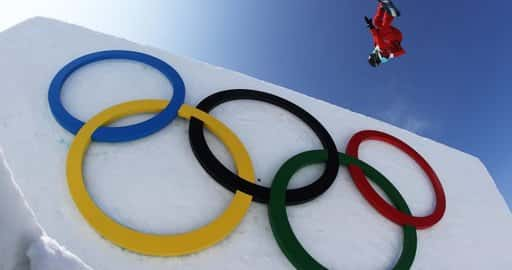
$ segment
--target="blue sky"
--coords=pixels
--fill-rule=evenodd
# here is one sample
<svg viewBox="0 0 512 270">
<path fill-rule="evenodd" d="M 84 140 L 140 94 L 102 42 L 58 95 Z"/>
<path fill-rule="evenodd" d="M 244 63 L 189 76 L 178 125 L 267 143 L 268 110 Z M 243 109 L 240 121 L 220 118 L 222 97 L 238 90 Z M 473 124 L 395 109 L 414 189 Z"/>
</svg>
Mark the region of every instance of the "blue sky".
<svg viewBox="0 0 512 270">
<path fill-rule="evenodd" d="M 363 15 L 373 16 L 376 1 L 326 0 L 322 1 L 278 0 L 240 1 L 232 0 L 206 1 L 194 0 L 172 1 L 65 1 L 38 1 L 42 3 L 21 0 L 3 7 L 0 13 L 0 30 L 29 17 L 39 15 L 52 17 L 161 48 L 235 70 L 269 81 L 394 124 L 477 156 L 484 162 L 508 203 L 512 208 L 512 180 L 507 170 L 512 163 L 512 129 L 510 121 L 512 110 L 509 105 L 512 101 L 512 58 L 510 50 L 512 39 L 509 15 L 512 3 L 505 1 L 493 1 L 487 2 L 467 0 L 421 2 L 395 0 L 403 15 L 395 21 L 404 34 L 403 46 L 408 53 L 403 57 L 378 69 L 371 68 L 365 60 L 371 49 L 371 39 L 363 22 Z"/>
</svg>

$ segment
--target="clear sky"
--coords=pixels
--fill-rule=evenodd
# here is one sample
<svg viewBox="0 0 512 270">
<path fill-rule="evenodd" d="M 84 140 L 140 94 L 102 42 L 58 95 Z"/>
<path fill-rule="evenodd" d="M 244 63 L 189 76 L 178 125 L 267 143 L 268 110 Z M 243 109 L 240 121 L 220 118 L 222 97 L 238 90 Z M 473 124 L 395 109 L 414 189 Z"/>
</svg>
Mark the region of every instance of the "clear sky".
<svg viewBox="0 0 512 270">
<path fill-rule="evenodd" d="M 376 0 L 325 0 L 321 1 L 275 0 L 241 1 L 237 0 L 127 1 L 90 0 L 86 1 L 27 1 L 19 0 L 3 5 L 0 11 L 0 30 L 35 15 L 55 18 L 164 49 L 176 54 L 188 56 L 245 73 L 258 78 L 290 88 L 329 102 L 388 122 L 477 156 L 484 162 L 508 203 L 512 207 L 512 178 L 507 170 L 512 164 L 512 129 L 510 121 L 512 114 L 512 67 L 510 16 L 512 1 L 414 1 L 394 0 L 403 14 L 395 22 L 404 34 L 403 46 L 407 52 L 405 56 L 378 69 L 371 68 L 366 60 L 371 48 L 371 39 L 363 21 L 363 15 L 373 16 L 375 10 Z M 460 172 L 460 177 L 464 178 L 466 172 Z"/>
</svg>

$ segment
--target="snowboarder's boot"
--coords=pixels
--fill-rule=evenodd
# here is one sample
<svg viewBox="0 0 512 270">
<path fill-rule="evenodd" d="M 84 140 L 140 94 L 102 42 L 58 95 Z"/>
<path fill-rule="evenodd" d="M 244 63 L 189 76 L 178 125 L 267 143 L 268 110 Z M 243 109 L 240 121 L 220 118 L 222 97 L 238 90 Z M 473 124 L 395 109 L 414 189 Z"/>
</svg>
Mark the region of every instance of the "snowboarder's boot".
<svg viewBox="0 0 512 270">
<path fill-rule="evenodd" d="M 400 15 L 400 11 L 399 11 L 391 0 L 378 0 L 378 2 L 382 4 L 383 8 L 390 14 L 394 17 L 399 17 Z"/>
</svg>

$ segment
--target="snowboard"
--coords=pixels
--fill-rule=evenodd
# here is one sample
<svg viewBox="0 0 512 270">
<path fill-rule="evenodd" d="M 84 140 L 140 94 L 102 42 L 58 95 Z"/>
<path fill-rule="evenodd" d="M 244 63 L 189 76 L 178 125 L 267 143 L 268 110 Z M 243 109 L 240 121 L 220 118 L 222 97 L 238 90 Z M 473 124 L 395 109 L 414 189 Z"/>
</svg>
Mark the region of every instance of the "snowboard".
<svg viewBox="0 0 512 270">
<path fill-rule="evenodd" d="M 386 11 L 390 13 L 393 17 L 397 17 L 400 16 L 400 11 L 399 11 L 391 0 L 378 0 L 382 5 Z"/>
</svg>

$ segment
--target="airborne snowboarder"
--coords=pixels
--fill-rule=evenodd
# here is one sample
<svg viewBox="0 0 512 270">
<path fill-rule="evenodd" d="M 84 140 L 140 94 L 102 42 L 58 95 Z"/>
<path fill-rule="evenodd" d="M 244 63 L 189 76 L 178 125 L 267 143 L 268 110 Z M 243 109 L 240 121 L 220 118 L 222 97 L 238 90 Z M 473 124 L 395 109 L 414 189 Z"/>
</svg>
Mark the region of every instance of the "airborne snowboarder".
<svg viewBox="0 0 512 270">
<path fill-rule="evenodd" d="M 368 61 L 371 66 L 376 67 L 383 63 L 385 63 L 391 59 L 405 54 L 405 50 L 401 46 L 402 34 L 400 30 L 391 25 L 395 17 L 401 16 L 398 10 L 390 0 L 378 0 L 377 12 L 373 18 L 373 20 L 365 16 L 365 20 L 373 38 L 374 44 L 374 49 L 369 56 Z"/>
</svg>

